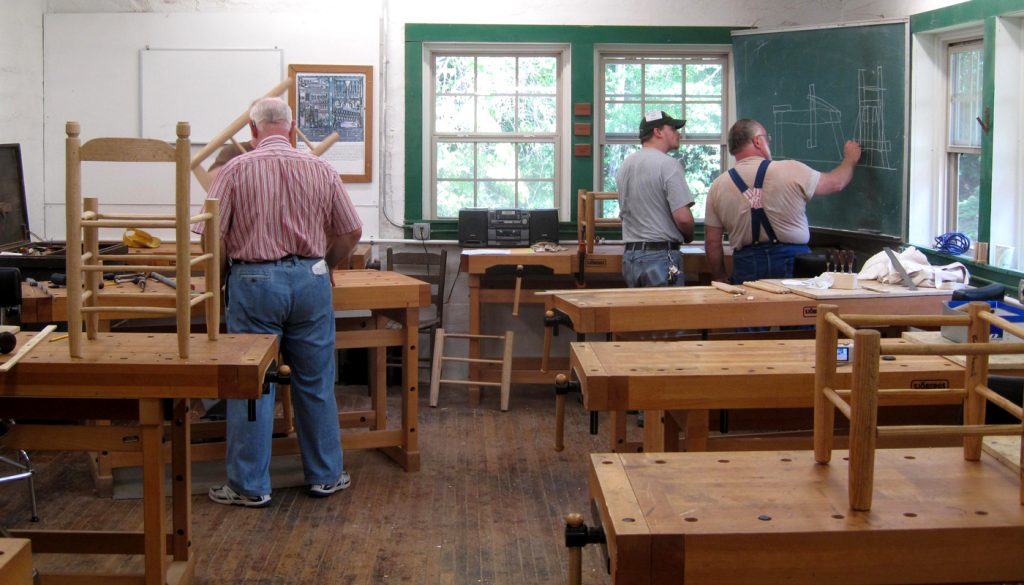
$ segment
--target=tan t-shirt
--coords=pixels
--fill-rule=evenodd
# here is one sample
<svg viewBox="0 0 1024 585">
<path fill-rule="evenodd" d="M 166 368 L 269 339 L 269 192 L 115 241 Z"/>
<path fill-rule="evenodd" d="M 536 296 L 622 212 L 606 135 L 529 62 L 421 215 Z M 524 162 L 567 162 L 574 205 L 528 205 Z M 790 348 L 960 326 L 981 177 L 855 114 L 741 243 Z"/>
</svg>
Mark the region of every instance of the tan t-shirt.
<svg viewBox="0 0 1024 585">
<path fill-rule="evenodd" d="M 773 160 L 767 170 L 762 191 L 763 205 L 766 214 L 779 242 L 794 244 L 806 244 L 809 240 L 809 228 L 805 210 L 822 174 L 803 163 L 795 160 Z M 728 233 L 729 243 L 737 250 L 752 243 L 752 235 L 749 203 L 726 172 L 712 182 L 707 201 L 705 222 L 708 226 L 719 227 Z M 739 161 L 734 168 L 749 187 L 753 187 L 757 170 L 763 158 L 752 156 Z M 762 228 L 760 236 L 760 241 L 769 241 L 768 236 Z"/>
</svg>

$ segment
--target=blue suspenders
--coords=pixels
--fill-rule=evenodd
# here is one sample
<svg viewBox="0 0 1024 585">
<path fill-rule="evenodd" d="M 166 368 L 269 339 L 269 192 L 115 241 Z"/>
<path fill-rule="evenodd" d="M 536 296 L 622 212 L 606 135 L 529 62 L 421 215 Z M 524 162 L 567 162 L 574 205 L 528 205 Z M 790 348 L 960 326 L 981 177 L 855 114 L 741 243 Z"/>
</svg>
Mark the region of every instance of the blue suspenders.
<svg viewBox="0 0 1024 585">
<path fill-rule="evenodd" d="M 761 228 L 763 226 L 771 244 L 779 243 L 763 207 L 754 208 L 752 204 L 751 212 L 752 246 L 759 243 Z M 755 189 L 762 189 L 767 169 L 771 161 L 769 160 L 763 160 L 760 164 L 756 174 L 754 186 Z M 746 193 L 749 188 L 739 175 L 735 169 L 730 169 L 729 174 L 734 183 L 741 193 Z"/>
</svg>

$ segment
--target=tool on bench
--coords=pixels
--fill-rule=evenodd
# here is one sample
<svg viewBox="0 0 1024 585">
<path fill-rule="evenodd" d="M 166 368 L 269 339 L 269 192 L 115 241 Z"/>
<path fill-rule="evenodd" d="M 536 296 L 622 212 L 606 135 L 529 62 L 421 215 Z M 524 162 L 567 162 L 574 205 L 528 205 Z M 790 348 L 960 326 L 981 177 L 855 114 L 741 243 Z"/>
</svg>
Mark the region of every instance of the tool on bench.
<svg viewBox="0 0 1024 585">
<path fill-rule="evenodd" d="M 20 348 L 12 357 L 2 364 L 0 364 L 0 372 L 7 372 L 12 368 L 39 343 L 52 332 L 56 330 L 56 325 L 48 325 L 43 330 L 38 333 Z"/>
<path fill-rule="evenodd" d="M 884 247 L 883 250 L 890 260 L 893 266 L 901 277 L 904 284 L 912 291 L 916 291 L 917 287 L 896 255 L 890 247 Z"/>
</svg>

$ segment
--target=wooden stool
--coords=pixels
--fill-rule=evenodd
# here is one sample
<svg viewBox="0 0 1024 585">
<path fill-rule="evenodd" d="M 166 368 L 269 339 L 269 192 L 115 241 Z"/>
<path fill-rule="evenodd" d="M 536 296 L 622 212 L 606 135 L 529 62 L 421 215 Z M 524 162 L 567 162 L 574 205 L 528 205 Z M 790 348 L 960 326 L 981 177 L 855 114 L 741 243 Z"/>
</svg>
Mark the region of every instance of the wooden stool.
<svg viewBox="0 0 1024 585">
<path fill-rule="evenodd" d="M 508 411 L 513 341 L 513 331 L 506 331 L 504 336 L 445 333 L 444 328 L 438 328 L 436 335 L 431 371 L 430 402 L 430 407 L 437 407 L 439 387 L 441 383 L 469 386 L 481 386 L 500 387 L 500 411 Z M 485 339 L 500 340 L 504 342 L 502 359 L 447 357 L 443 356 L 444 341 L 448 337 L 466 339 Z M 441 371 L 444 361 L 472 363 L 502 364 L 501 382 L 493 382 L 478 380 L 461 380 L 441 379 Z"/>
</svg>

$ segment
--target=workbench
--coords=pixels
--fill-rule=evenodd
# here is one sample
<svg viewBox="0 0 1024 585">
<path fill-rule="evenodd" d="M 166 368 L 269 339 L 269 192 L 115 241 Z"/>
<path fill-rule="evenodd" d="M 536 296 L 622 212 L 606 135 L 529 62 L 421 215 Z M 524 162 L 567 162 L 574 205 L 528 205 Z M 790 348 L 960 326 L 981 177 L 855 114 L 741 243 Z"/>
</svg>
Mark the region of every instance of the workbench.
<svg viewBox="0 0 1024 585">
<path fill-rule="evenodd" d="M 192 335 L 190 358 L 178 358 L 176 334 L 122 333 L 100 333 L 97 339 L 83 343 L 83 358 L 71 359 L 67 339 L 39 343 L 11 371 L 0 375 L 0 412 L 19 420 L 2 439 L 5 448 L 40 450 L 74 450 L 126 452 L 137 454 L 143 469 L 143 531 L 135 532 L 13 530 L 14 537 L 31 539 L 34 553 L 123 554 L 145 555 L 144 575 L 133 579 L 118 575 L 119 582 L 153 585 L 190 584 L 196 560 L 191 531 L 191 429 L 190 400 L 194 398 L 258 399 L 267 370 L 277 355 L 277 341 L 273 335 L 230 334 L 211 342 L 205 335 Z M 98 426 L 36 422 L 41 419 L 62 421 L 103 420 L 136 420 L 131 426 Z M 170 521 L 165 511 L 164 464 L 170 462 L 172 480 Z M 111 582 L 112 576 L 77 575 L 74 582 Z M 33 333 L 19 333 L 19 344 L 25 343 Z M 164 400 L 172 401 L 171 413 L 165 411 Z M 164 426 L 167 414 L 171 416 L 169 428 Z"/>
<path fill-rule="evenodd" d="M 367 270 L 335 270 L 334 274 L 333 305 L 336 312 L 344 312 L 344 317 L 337 319 L 336 348 L 371 348 L 371 409 L 339 412 L 339 420 L 343 429 L 364 429 L 342 434 L 344 449 L 380 448 L 407 471 L 418 471 L 421 465 L 416 430 L 418 415 L 418 329 L 420 308 L 430 304 L 430 285 L 401 273 Z M 50 289 L 23 285 L 23 323 L 59 321 L 66 313 L 66 288 Z M 388 430 L 385 347 L 402 346 L 402 384 L 400 428 Z M 94 482 L 100 495 L 112 494 L 113 469 L 140 465 L 139 454 L 130 452 L 99 452 L 91 459 Z M 203 442 L 193 445 L 193 459 L 197 461 L 224 459 L 226 444 L 215 439 L 226 437 L 226 424 L 222 422 L 195 422 L 193 437 Z M 298 443 L 287 412 L 285 418 L 275 421 L 273 455 L 298 454 Z M 150 281 L 144 294 L 135 285 L 127 284 L 112 290 L 128 299 L 171 289 L 162 283 Z M 197 290 L 202 290 L 202 279 L 194 279 Z M 138 318 L 139 314 L 125 314 L 123 318 Z"/>
<path fill-rule="evenodd" d="M 614 585 L 787 583 L 793 585 L 943 583 L 1000 583 L 1024 581 L 1024 507 L 1020 503 L 1019 470 L 1010 469 L 991 457 L 983 456 L 979 462 L 964 461 L 962 448 L 926 448 L 918 449 L 883 449 L 876 452 L 874 501 L 870 512 L 853 512 L 848 508 L 846 452 L 836 452 L 832 465 L 816 465 L 812 451 L 706 453 L 592 454 L 589 481 L 594 521 L 603 527 Z"/>
<path fill-rule="evenodd" d="M 469 304 L 469 334 L 476 335 L 482 334 L 484 327 L 481 315 L 484 304 L 512 304 L 516 293 L 514 285 L 516 266 L 524 266 L 519 302 L 523 304 L 541 304 L 550 309 L 550 297 L 538 293 L 554 288 L 562 289 L 574 286 L 589 287 L 623 287 L 624 283 L 621 276 L 624 245 L 598 244 L 592 253 L 583 255 L 583 262 L 575 244 L 565 245 L 565 250 L 554 252 L 536 252 L 529 248 L 499 249 L 464 249 L 460 258 L 460 271 L 468 274 Z M 540 372 L 540 357 L 529 356 L 513 358 L 512 383 L 552 384 L 557 371 L 566 371 L 567 360 L 561 359 L 547 372 Z M 681 246 L 685 276 L 710 275 L 711 271 L 705 256 L 702 243 Z M 480 380 L 483 372 L 497 380 L 501 370 L 471 363 L 469 379 Z M 469 341 L 469 358 L 474 359 L 481 357 L 480 339 Z M 476 402 L 479 398 L 479 387 L 470 387 L 470 400 Z M 726 256 L 727 264 L 731 265 L 731 254 Z"/>
<path fill-rule="evenodd" d="M 570 347 L 571 371 L 580 384 L 586 410 L 610 412 L 612 430 L 610 448 L 613 452 L 636 452 L 639 446 L 626 442 L 626 410 L 645 410 L 643 452 L 679 451 L 679 431 L 686 430 L 686 451 L 708 450 L 708 409 L 813 408 L 815 340 L 723 340 L 719 341 L 624 342 L 573 342 Z M 955 388 L 963 385 L 963 367 L 941 356 L 895 356 L 894 360 L 881 362 L 879 387 L 915 389 Z M 907 393 L 896 398 L 882 397 L 881 405 L 955 405 L 962 403 L 963 396 L 915 396 Z M 685 420 L 680 426 L 672 411 L 685 410 Z M 849 386 L 849 367 L 845 373 L 840 366 L 840 381 Z M 1024 363 L 1006 372 L 1012 374 L 1024 371 Z M 810 449 L 810 437 L 806 437 L 806 447 Z"/>
</svg>

